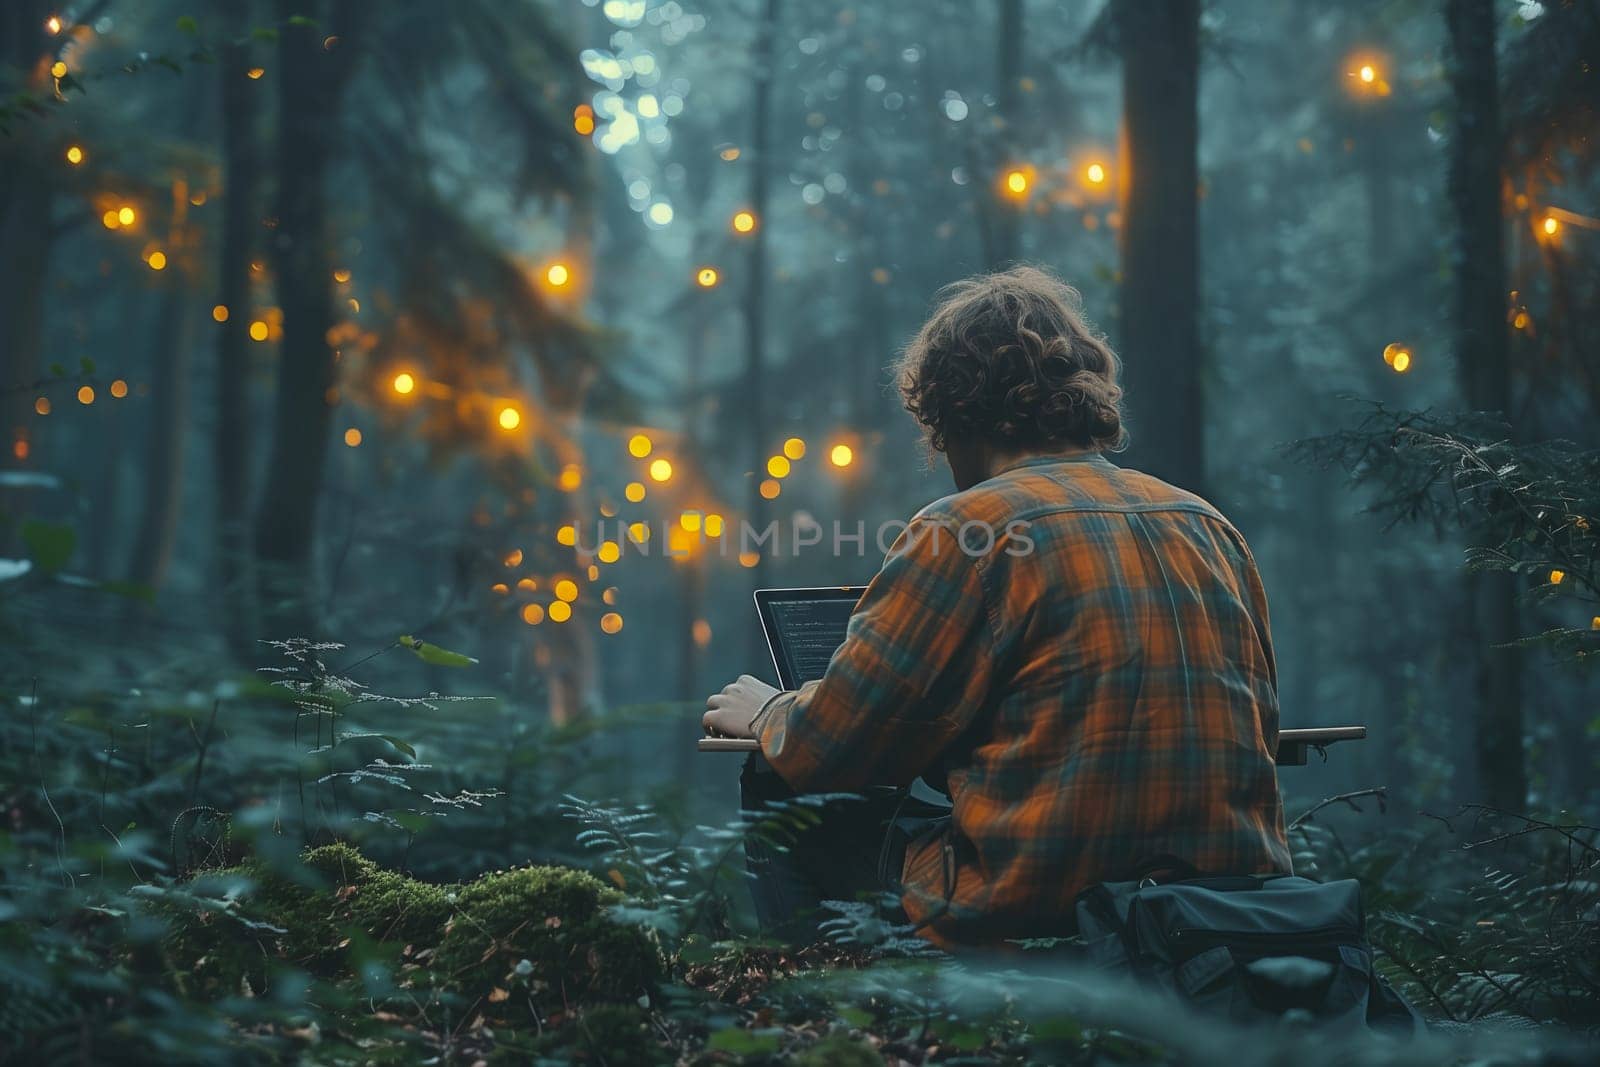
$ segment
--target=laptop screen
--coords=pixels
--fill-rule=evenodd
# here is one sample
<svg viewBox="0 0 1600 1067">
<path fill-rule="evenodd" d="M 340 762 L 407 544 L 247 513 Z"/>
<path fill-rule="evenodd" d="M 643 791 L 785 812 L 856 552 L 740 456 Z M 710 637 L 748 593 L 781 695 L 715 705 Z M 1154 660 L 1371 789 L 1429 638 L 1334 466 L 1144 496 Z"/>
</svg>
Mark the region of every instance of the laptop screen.
<svg viewBox="0 0 1600 1067">
<path fill-rule="evenodd" d="M 794 689 L 805 683 L 822 677 L 833 654 L 845 639 L 849 620 L 863 591 L 863 587 L 833 587 L 817 589 L 784 589 L 758 590 L 756 594 L 758 609 L 782 688 Z"/>
</svg>

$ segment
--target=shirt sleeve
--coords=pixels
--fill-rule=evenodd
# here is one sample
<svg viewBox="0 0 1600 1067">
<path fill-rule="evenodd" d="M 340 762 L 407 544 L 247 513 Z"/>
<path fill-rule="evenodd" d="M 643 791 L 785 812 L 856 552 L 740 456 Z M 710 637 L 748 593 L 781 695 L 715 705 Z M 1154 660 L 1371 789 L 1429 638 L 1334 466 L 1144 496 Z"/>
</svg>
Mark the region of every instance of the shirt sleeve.
<svg viewBox="0 0 1600 1067">
<path fill-rule="evenodd" d="M 953 523 L 936 518 L 917 517 L 895 543 L 882 569 L 869 585 L 849 623 L 846 640 L 833 657 L 823 677 L 773 701 L 758 727 L 762 751 L 773 769 L 799 792 L 846 791 L 869 785 L 906 784 L 932 765 L 941 752 L 967 728 L 985 703 L 993 671 L 994 639 L 977 561 L 961 549 Z"/>
</svg>

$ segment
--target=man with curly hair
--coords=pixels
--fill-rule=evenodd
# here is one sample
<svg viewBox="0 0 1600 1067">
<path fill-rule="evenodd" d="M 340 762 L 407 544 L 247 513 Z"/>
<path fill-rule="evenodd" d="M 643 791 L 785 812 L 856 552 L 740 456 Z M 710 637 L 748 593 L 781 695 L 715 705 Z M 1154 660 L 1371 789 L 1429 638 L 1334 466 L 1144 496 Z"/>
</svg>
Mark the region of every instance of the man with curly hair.
<svg viewBox="0 0 1600 1067">
<path fill-rule="evenodd" d="M 952 284 L 903 354 L 898 375 L 904 403 L 948 463 L 957 491 L 918 512 L 863 595 L 824 678 L 782 693 L 747 675 L 708 699 L 707 729 L 761 743 L 742 780 L 747 809 L 802 794 L 851 792 L 861 799 L 820 804 L 821 819 L 784 850 L 754 839 L 747 847 L 762 924 L 793 936 L 813 933 L 824 902 L 891 888 L 915 930 L 941 946 L 986 946 L 1073 933 L 1075 895 L 1097 882 L 1130 879 L 1169 862 L 1223 875 L 1291 871 L 1275 769 L 1278 722 L 1275 668 L 1264 589 L 1240 532 L 1207 501 L 1107 459 L 1122 442 L 1118 358 L 1085 321 L 1077 292 L 1043 270 L 1020 267 Z M 950 807 L 908 798 L 903 787 L 920 777 L 946 786 Z"/>
</svg>

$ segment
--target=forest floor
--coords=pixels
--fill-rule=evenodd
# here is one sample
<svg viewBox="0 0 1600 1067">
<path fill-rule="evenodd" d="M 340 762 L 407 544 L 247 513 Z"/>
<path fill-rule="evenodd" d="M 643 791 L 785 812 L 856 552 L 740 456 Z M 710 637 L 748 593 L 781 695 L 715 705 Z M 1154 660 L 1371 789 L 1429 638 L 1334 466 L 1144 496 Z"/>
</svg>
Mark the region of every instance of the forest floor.
<svg viewBox="0 0 1600 1067">
<path fill-rule="evenodd" d="M 100 637 L 29 632 L 29 682 L 6 688 L 0 726 L 0 1060 L 53 1062 L 758 1064 L 1223 1063 L 1592 1063 L 1600 1050 L 1600 857 L 1595 830 L 1562 813 L 1546 818 L 1473 810 L 1448 834 L 1426 826 L 1350 840 L 1314 817 L 1292 831 L 1296 869 L 1315 879 L 1360 879 L 1380 969 L 1431 1021 L 1426 1033 L 1405 1039 L 1294 1018 L 1247 1028 L 1195 1011 L 1161 993 L 1030 950 L 990 959 L 952 959 L 856 910 L 843 909 L 830 943 L 794 950 L 755 938 L 745 911 L 742 840 L 782 823 L 701 825 L 683 796 L 663 787 L 620 807 L 579 799 L 618 794 L 631 775 L 605 731 L 640 732 L 627 716 L 557 730 L 528 727 L 522 709 L 505 702 L 375 697 L 378 680 L 456 664 L 447 650 L 403 646 L 362 660 L 370 688 L 321 665 L 333 650 L 283 649 L 283 673 L 240 672 L 206 650 L 157 639 L 102 654 Z"/>
</svg>

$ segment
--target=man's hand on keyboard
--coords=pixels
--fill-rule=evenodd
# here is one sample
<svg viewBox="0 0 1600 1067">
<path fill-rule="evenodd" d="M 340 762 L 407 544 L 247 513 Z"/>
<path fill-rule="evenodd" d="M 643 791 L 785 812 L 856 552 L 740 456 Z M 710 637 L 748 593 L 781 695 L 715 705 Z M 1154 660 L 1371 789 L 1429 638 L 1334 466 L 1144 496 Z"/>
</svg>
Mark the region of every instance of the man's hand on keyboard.
<svg viewBox="0 0 1600 1067">
<path fill-rule="evenodd" d="M 703 725 L 709 733 L 725 737 L 750 738 L 755 736 L 752 724 L 757 715 L 768 701 L 779 693 L 777 689 L 750 675 L 742 676 L 707 699 L 707 711 L 703 717 Z"/>
</svg>

